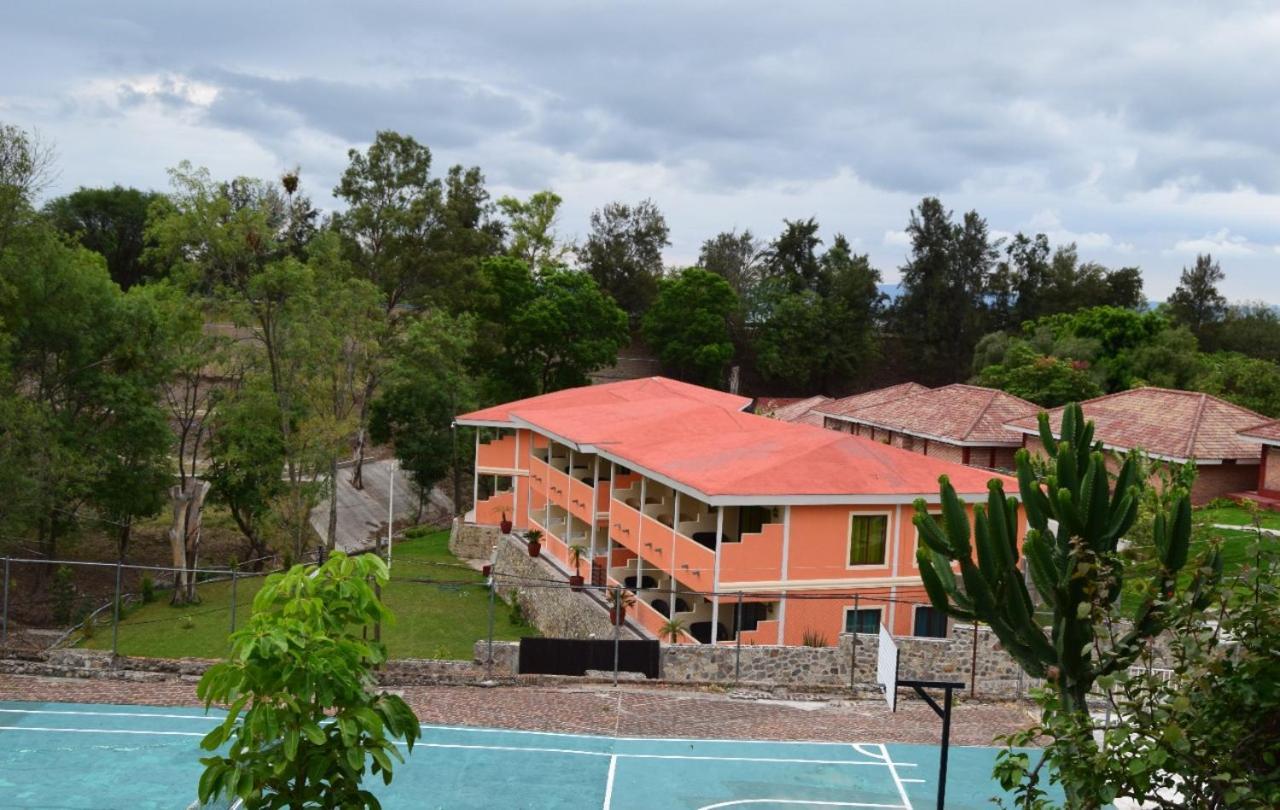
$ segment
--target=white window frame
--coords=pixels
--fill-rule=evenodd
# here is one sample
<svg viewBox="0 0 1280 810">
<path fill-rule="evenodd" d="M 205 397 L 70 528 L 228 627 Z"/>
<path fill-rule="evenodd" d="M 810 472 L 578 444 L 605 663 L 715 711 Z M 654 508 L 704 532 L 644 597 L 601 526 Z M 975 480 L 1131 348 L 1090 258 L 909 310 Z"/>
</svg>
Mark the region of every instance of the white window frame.
<svg viewBox="0 0 1280 810">
<path fill-rule="evenodd" d="M 883 607 L 856 607 L 849 605 L 844 607 L 842 615 L 841 633 L 848 633 L 855 632 L 848 629 L 849 624 L 848 619 L 851 612 L 857 611 L 862 612 L 875 611 L 878 615 L 879 619 L 877 623 L 877 628 L 883 625 L 885 612 Z"/>
</svg>

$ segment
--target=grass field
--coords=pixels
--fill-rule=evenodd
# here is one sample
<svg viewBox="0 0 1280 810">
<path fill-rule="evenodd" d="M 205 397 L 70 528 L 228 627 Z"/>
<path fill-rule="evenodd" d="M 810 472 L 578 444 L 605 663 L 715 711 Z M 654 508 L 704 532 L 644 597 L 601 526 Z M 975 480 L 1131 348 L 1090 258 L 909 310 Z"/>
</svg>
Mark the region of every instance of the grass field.
<svg viewBox="0 0 1280 810">
<path fill-rule="evenodd" d="M 430 658 L 471 659 L 474 641 L 486 637 L 488 618 L 488 592 L 481 574 L 461 564 L 447 549 L 448 531 L 436 531 L 395 544 L 392 577 L 382 596 L 397 618 L 393 625 L 383 627 L 383 636 L 392 658 Z M 162 591 L 157 602 L 130 610 L 119 630 L 119 652 L 125 655 L 155 657 L 221 657 L 227 652 L 231 615 L 231 582 L 217 582 L 200 586 L 201 605 L 176 608 L 169 606 Z M 533 628 L 513 622 L 507 605 L 500 600 L 495 604 L 494 637 L 501 641 L 537 634 Z M 253 598 L 264 577 L 239 578 L 236 588 L 236 612 L 239 627 L 249 618 Z M 98 649 L 111 648 L 110 626 L 102 627 L 83 646 Z"/>
<path fill-rule="evenodd" d="M 1238 505 L 1211 505 L 1195 510 L 1194 517 L 1196 521 L 1207 525 L 1216 524 L 1223 524 L 1251 526 L 1253 521 L 1252 517 L 1246 509 Z M 1280 530 L 1280 513 L 1267 510 L 1262 510 L 1259 514 L 1263 528 Z"/>
</svg>

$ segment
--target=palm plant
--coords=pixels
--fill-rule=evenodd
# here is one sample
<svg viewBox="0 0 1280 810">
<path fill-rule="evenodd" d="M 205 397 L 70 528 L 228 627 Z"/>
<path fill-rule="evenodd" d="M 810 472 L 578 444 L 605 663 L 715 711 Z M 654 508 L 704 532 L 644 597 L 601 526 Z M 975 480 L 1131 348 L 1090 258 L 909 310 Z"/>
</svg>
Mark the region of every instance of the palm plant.
<svg viewBox="0 0 1280 810">
<path fill-rule="evenodd" d="M 580 569 L 581 563 L 587 553 L 587 548 L 580 544 L 574 544 L 568 547 L 569 562 L 573 567 L 574 573 L 569 579 L 571 587 L 575 590 L 579 589 L 583 584 L 584 580 L 580 573 Z"/>
<path fill-rule="evenodd" d="M 685 631 L 685 624 L 682 620 L 676 619 L 670 619 L 662 625 L 659 631 L 660 638 L 665 638 L 671 643 L 678 643 L 680 635 Z"/>
</svg>

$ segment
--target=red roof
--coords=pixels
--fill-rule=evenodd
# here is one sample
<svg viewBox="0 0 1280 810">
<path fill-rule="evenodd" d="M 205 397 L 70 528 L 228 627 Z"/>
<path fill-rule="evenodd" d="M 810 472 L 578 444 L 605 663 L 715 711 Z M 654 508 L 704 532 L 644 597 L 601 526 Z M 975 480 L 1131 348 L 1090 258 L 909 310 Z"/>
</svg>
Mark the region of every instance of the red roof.
<svg viewBox="0 0 1280 810">
<path fill-rule="evenodd" d="M 1004 427 L 1009 420 L 1039 411 L 1037 405 L 996 389 L 960 384 L 955 384 L 935 389 L 930 389 L 859 408 L 840 417 L 845 420 L 961 445 L 978 446 L 1021 446 L 1021 435 Z"/>
<path fill-rule="evenodd" d="M 1106 446 L 1123 450 L 1139 448 L 1154 456 L 1179 461 L 1194 458 L 1203 461 L 1229 459 L 1255 461 L 1260 458 L 1260 447 L 1239 435 L 1240 431 L 1258 426 L 1266 418 L 1255 412 L 1204 393 L 1152 387 L 1145 387 L 1111 394 L 1081 403 L 1085 418 L 1095 423 L 1095 437 Z M 1034 415 L 1009 422 L 1009 427 L 1024 433 L 1035 433 L 1039 429 Z M 1049 411 L 1051 428 L 1056 434 L 1060 428 L 1062 407 Z"/>
<path fill-rule="evenodd" d="M 839 417 L 849 414 L 861 408 L 879 404 L 929 390 L 926 386 L 913 382 L 907 382 L 892 386 L 876 389 L 835 400 L 820 408 L 820 412 L 824 415 Z"/>
<path fill-rule="evenodd" d="M 786 422 L 799 423 L 822 426 L 823 418 L 818 409 L 823 407 L 832 402 L 832 398 L 821 395 L 816 395 L 807 398 L 786 400 L 778 399 L 757 401 L 756 413 Z M 762 402 L 769 403 L 766 407 L 761 407 Z"/>
<path fill-rule="evenodd" d="M 1011 479 L 853 436 L 808 425 L 788 423 L 744 412 L 746 399 L 657 377 L 561 391 L 459 416 L 459 423 L 526 425 L 590 452 L 599 452 L 646 473 L 682 485 L 709 499 L 745 499 L 823 503 L 905 503 L 918 496 L 937 498 L 938 476 L 947 474 L 960 494 L 984 496 L 988 479 L 1001 477 L 1010 493 L 1017 490 Z"/>
<path fill-rule="evenodd" d="M 1266 444 L 1280 444 L 1280 420 L 1271 420 L 1237 432 L 1241 436 L 1260 440 L 1259 443 Z"/>
</svg>

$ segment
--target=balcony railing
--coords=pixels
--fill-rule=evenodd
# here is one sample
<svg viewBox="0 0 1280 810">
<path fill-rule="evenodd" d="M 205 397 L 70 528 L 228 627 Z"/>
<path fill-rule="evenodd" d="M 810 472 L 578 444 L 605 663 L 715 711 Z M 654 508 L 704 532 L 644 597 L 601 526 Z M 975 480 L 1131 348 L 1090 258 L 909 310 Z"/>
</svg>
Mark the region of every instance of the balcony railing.
<svg viewBox="0 0 1280 810">
<path fill-rule="evenodd" d="M 739 542 L 726 542 L 722 548 L 720 576 L 721 583 L 737 581 L 757 581 L 780 579 L 782 575 L 783 524 L 765 524 L 759 532 L 743 534 Z"/>
<path fill-rule="evenodd" d="M 482 468 L 507 470 L 517 468 L 516 449 L 516 439 L 514 435 L 506 435 L 492 441 L 483 443 L 477 447 L 476 458 L 477 467 Z"/>
</svg>

